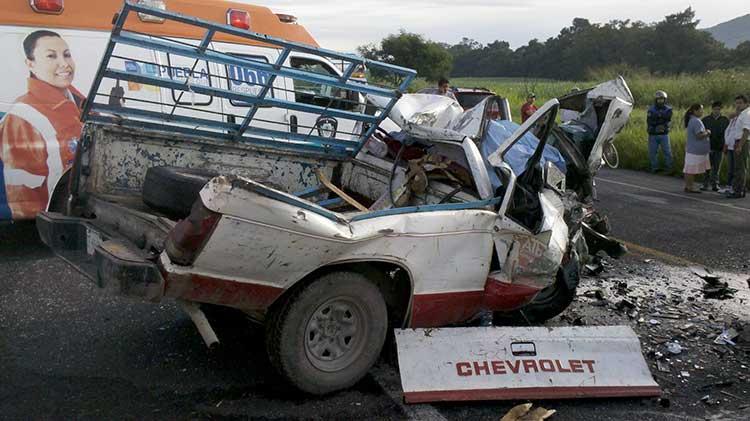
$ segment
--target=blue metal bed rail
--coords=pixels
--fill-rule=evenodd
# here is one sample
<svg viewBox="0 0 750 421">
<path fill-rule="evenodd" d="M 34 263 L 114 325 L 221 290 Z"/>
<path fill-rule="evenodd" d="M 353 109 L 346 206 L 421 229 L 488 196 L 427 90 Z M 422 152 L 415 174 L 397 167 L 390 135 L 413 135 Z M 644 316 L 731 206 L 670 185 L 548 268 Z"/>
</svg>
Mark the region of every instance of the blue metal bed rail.
<svg viewBox="0 0 750 421">
<path fill-rule="evenodd" d="M 115 19 L 110 39 L 82 113 L 82 121 L 109 123 L 138 128 L 207 136 L 231 142 L 246 142 L 257 145 L 345 158 L 352 157 L 359 151 L 407 88 L 416 75 L 415 70 L 285 40 L 140 4 L 127 0 Z M 201 40 L 169 38 L 126 30 L 128 17 L 133 18 L 138 12 L 204 30 Z M 370 69 L 396 82 L 390 87 L 350 79 L 358 68 Z M 225 52 L 215 39 L 217 33 L 251 40 L 253 47 L 231 49 L 235 53 Z M 376 106 L 366 100 L 367 96 L 386 98 L 386 106 Z M 342 72 L 321 69 L 335 69 L 330 60 L 343 64 Z M 297 115 L 305 116 L 300 123 Z"/>
</svg>

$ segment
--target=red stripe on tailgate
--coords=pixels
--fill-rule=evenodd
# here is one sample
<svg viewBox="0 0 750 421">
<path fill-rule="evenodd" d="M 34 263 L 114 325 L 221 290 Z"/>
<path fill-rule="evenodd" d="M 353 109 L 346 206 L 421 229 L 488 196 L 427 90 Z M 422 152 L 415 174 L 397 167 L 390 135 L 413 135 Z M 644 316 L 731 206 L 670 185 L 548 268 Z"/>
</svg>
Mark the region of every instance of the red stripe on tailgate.
<svg viewBox="0 0 750 421">
<path fill-rule="evenodd" d="M 657 397 L 661 395 L 661 389 L 657 386 L 608 386 L 606 387 L 547 387 L 503 389 L 457 390 L 414 392 L 404 392 L 404 398 L 407 403 L 414 403 L 448 401 L 506 400 L 535 399 L 559 399 L 582 398 L 627 397 Z"/>
</svg>

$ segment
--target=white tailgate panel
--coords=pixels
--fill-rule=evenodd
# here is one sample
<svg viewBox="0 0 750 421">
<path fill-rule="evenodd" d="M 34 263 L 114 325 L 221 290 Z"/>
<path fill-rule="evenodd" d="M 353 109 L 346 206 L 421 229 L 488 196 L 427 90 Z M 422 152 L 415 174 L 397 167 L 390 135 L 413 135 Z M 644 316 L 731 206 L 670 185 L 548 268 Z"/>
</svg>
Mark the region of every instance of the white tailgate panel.
<svg viewBox="0 0 750 421">
<path fill-rule="evenodd" d="M 593 397 L 659 396 L 661 390 L 653 379 L 642 354 L 639 340 L 631 328 L 626 326 L 604 326 L 600 327 L 491 327 L 396 330 L 399 365 L 405 400 L 411 402 L 477 400 L 546 399 Z"/>
</svg>

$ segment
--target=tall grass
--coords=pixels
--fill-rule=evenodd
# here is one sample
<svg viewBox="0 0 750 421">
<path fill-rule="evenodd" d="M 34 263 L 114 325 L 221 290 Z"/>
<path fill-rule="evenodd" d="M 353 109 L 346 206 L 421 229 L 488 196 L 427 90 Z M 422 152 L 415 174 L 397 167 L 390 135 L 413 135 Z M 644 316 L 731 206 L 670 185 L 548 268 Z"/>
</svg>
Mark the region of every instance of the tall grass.
<svg viewBox="0 0 750 421">
<path fill-rule="evenodd" d="M 750 73 L 733 70 L 718 70 L 699 75 L 662 76 L 658 77 L 637 71 L 625 77 L 634 96 L 637 106 L 645 107 L 652 102 L 654 93 L 658 90 L 665 90 L 669 95 L 670 103 L 675 107 L 685 109 L 694 103 L 709 104 L 714 101 L 721 101 L 728 105 L 740 93 L 750 94 Z M 602 81 L 614 78 L 618 73 L 611 70 L 605 69 L 589 73 L 591 81 Z"/>
<path fill-rule="evenodd" d="M 681 122 L 684 112 L 693 103 L 703 103 L 708 113 L 712 101 L 722 101 L 725 105 L 725 113 L 733 112 L 733 98 L 740 93 L 750 94 L 750 73 L 737 71 L 714 71 L 699 75 L 688 75 L 657 77 L 635 69 L 608 68 L 589 73 L 590 81 L 558 81 L 509 78 L 456 78 L 451 80 L 451 85 L 459 87 L 484 87 L 492 90 L 501 96 L 508 98 L 515 116 L 519 115 L 521 106 L 528 92 L 534 92 L 541 103 L 569 92 L 574 87 L 586 88 L 613 78 L 622 72 L 635 98 L 635 107 L 629 122 L 616 139 L 616 145 L 620 155 L 620 167 L 645 171 L 649 168 L 648 155 L 648 143 L 646 129 L 646 111 L 653 101 L 654 94 L 658 89 L 668 92 L 670 102 L 674 108 L 673 129 L 670 135 L 674 161 L 673 174 L 681 174 L 684 162 L 686 134 Z M 426 86 L 425 81 L 419 81 L 415 84 L 416 89 Z"/>
</svg>

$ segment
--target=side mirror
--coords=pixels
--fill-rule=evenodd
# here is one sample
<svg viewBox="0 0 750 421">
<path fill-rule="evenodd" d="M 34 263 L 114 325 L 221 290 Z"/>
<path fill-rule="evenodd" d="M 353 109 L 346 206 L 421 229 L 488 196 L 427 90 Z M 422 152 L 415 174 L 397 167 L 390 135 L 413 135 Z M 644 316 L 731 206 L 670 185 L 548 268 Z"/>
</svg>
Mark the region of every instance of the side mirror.
<svg viewBox="0 0 750 421">
<path fill-rule="evenodd" d="M 315 125 L 317 129 L 319 137 L 330 138 L 336 138 L 338 122 L 335 118 L 324 116 L 320 116 L 316 121 Z"/>
</svg>

